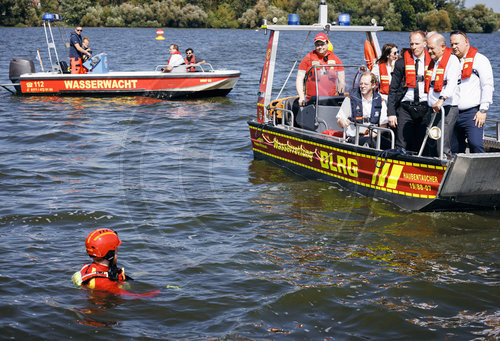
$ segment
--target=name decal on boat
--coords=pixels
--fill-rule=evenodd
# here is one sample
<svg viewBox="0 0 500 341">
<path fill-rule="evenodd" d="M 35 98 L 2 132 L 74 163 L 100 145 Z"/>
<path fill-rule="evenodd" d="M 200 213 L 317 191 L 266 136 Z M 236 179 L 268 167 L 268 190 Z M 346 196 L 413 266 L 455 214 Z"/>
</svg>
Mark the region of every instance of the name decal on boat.
<svg viewBox="0 0 500 341">
<path fill-rule="evenodd" d="M 435 198 L 438 192 L 440 184 L 446 170 L 446 166 L 424 164 L 392 159 L 386 159 L 324 144 L 270 131 L 260 132 L 258 128 L 251 127 L 254 132 L 253 147 L 254 151 L 330 176 L 358 185 L 396 194 L 421 198 Z"/>
<path fill-rule="evenodd" d="M 120 79 L 122 80 L 65 80 L 64 83 L 66 89 L 136 89 L 138 80 L 136 79 L 126 80 Z"/>
</svg>

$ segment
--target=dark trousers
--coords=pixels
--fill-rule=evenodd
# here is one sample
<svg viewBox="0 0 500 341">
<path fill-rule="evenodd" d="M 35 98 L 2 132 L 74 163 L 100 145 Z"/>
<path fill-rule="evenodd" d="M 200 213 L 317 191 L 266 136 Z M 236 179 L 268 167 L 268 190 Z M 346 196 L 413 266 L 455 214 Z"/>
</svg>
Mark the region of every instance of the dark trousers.
<svg viewBox="0 0 500 341">
<path fill-rule="evenodd" d="M 451 149 L 453 153 L 464 153 L 467 147 L 466 138 L 469 145 L 469 149 L 471 153 L 484 153 L 485 151 L 483 141 L 483 127 L 477 127 L 474 121 L 474 117 L 479 109 L 479 107 L 477 106 L 466 110 L 460 111 L 456 122 L 451 140 Z"/>
<path fill-rule="evenodd" d="M 443 106 L 445 113 L 444 132 L 441 132 L 443 141 L 443 152 L 446 154 L 451 154 L 451 138 L 458 115 L 459 111 L 457 106 L 448 106 Z M 426 153 L 426 155 L 433 156 L 439 156 L 439 151 L 440 139 L 436 140 L 433 140 L 429 138 L 427 144 L 429 147 L 429 154 Z M 434 122 L 433 126 L 441 127 L 441 113 L 438 113 Z"/>
<path fill-rule="evenodd" d="M 408 102 L 401 102 L 401 104 L 397 110 L 397 116 L 398 124 L 396 130 L 396 146 L 404 148 L 411 151 L 418 152 L 425 136 L 428 122 L 427 117 L 429 116 L 430 110 L 426 102 L 421 102 L 417 105 L 411 104 Z"/>
</svg>

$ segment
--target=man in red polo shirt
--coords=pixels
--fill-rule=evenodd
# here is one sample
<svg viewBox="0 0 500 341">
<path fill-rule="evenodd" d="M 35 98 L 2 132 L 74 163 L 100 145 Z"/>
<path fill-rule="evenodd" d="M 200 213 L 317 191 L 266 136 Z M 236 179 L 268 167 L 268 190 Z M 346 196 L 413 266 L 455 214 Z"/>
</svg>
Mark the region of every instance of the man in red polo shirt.
<svg viewBox="0 0 500 341">
<path fill-rule="evenodd" d="M 320 65 L 342 65 L 341 60 L 332 52 L 328 50 L 328 36 L 324 33 L 318 33 L 314 39 L 315 49 L 306 55 L 300 63 L 296 81 L 296 88 L 299 98 L 297 103 L 301 106 L 305 106 L 307 101 L 312 97 L 317 95 L 322 96 L 331 96 L 344 92 L 345 86 L 345 76 L 343 66 L 331 67 L 311 68 Z M 304 93 L 304 80 L 306 77 L 306 93 Z M 318 95 L 316 92 L 316 79 L 317 77 Z"/>
</svg>

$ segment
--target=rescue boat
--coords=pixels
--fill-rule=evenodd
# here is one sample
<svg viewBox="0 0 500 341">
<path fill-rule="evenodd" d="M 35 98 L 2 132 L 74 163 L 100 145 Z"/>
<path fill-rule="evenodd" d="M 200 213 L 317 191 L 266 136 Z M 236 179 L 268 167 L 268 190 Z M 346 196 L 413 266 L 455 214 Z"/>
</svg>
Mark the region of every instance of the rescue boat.
<svg viewBox="0 0 500 341">
<path fill-rule="evenodd" d="M 26 58 L 15 58 L 10 61 L 9 76 L 12 84 L 1 84 L 1 86 L 13 93 L 24 95 L 113 96 L 121 96 L 140 95 L 166 99 L 189 98 L 196 98 L 214 96 L 226 96 L 236 84 L 240 76 L 240 70 L 216 70 L 208 63 L 197 66 L 194 72 L 187 72 L 184 64 L 167 73 L 160 72 L 167 65 L 157 65 L 155 70 L 145 71 L 113 72 L 109 68 L 108 56 L 105 52 L 95 55 L 84 63 L 89 73 L 81 74 L 69 74 L 67 63 L 59 58 L 53 36 L 51 24 L 61 20 L 61 15 L 46 13 L 43 17 L 43 25 L 49 54 L 50 70 L 45 72 L 36 72 L 34 62 Z M 14 91 L 8 87 L 14 87 Z"/>
<path fill-rule="evenodd" d="M 486 153 L 478 154 L 463 153 L 451 156 L 444 155 L 441 136 L 444 130 L 444 125 L 428 127 L 428 134 L 419 153 L 410 152 L 396 148 L 394 134 L 390 129 L 377 127 L 367 123 L 350 123 L 355 129 L 366 128 L 379 132 L 373 147 L 359 144 L 359 138 L 353 143 L 348 143 L 345 131 L 337 125 L 336 115 L 342 109 L 351 112 L 350 105 L 344 105 L 350 89 L 357 87 L 360 75 L 366 68 L 365 63 L 373 62 L 373 55 L 381 54 L 376 32 L 384 30 L 374 22 L 369 26 L 343 26 L 326 23 L 326 6 L 323 2 L 320 6 L 319 24 L 310 25 L 268 25 L 265 21 L 261 28 L 269 36 L 258 96 L 256 118 L 248 121 L 254 158 L 267 160 L 305 177 L 329 181 L 362 195 L 387 201 L 405 210 L 414 211 L 441 211 L 495 209 L 500 206 L 500 121 L 488 120 L 487 124 L 493 125 L 495 134 L 484 137 Z M 351 32 L 366 32 L 366 41 L 372 48 L 364 59 L 361 55 L 359 65 L 343 65 L 346 82 L 346 92 L 315 96 L 306 107 L 298 108 L 292 104 L 297 100 L 295 87 L 289 87 L 290 96 L 281 95 L 287 88 L 286 84 L 291 75 L 296 72 L 295 67 L 303 56 L 299 55 L 278 94 L 272 100 L 277 57 L 284 55 L 277 50 L 281 32 L 300 31 L 307 32 L 306 42 L 312 32 L 333 33 L 337 36 Z M 423 147 L 432 139 L 437 139 L 439 157 L 422 156 Z M 390 141 L 391 149 L 381 150 L 380 138 L 384 133 Z M 337 49 L 347 49 L 349 46 L 337 46 Z M 329 66 L 312 66 L 319 69 Z M 301 35 L 294 33 L 293 38 Z M 316 94 L 319 88 L 316 82 Z"/>
</svg>

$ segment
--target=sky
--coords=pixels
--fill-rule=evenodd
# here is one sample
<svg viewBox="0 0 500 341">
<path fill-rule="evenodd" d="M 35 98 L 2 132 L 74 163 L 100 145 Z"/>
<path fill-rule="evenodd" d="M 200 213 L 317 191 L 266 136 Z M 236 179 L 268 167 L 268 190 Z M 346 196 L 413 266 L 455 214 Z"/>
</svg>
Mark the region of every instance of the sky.
<svg viewBox="0 0 500 341">
<path fill-rule="evenodd" d="M 487 8 L 491 8 L 493 9 L 495 13 L 500 13 L 500 0 L 465 0 L 465 4 L 466 8 L 471 8 L 475 6 L 477 4 L 485 4 Z"/>
</svg>

